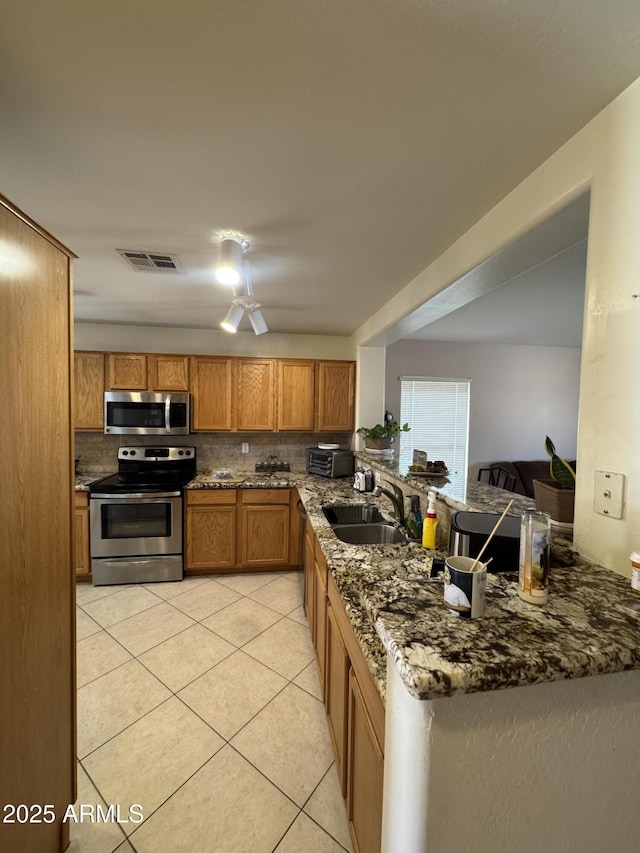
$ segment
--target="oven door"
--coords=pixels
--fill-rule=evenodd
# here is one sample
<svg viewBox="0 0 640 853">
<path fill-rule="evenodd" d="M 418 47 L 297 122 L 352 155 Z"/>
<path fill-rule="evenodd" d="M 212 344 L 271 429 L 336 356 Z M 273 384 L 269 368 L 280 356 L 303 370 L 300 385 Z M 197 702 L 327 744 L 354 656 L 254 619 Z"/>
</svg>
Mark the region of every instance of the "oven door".
<svg viewBox="0 0 640 853">
<path fill-rule="evenodd" d="M 92 496 L 90 502 L 90 538 L 92 558 L 165 555 L 170 554 L 182 554 L 182 496 L 149 495 L 121 495 L 117 497 L 102 495 Z"/>
</svg>

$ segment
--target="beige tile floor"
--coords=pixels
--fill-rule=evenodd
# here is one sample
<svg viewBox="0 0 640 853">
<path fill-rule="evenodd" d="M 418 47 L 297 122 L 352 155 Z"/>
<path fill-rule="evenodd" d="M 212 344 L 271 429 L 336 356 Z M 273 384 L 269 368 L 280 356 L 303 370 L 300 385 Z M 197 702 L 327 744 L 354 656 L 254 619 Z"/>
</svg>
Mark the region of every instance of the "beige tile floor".
<svg viewBox="0 0 640 853">
<path fill-rule="evenodd" d="M 132 803 L 142 806 L 143 823 L 82 822 L 71 825 L 71 853 L 341 853 L 352 849 L 327 730 L 313 650 L 303 609 L 299 573 L 258 573 L 184 579 L 181 583 L 97 587 L 77 586 L 78 805 L 118 805 L 125 819 Z"/>
</svg>

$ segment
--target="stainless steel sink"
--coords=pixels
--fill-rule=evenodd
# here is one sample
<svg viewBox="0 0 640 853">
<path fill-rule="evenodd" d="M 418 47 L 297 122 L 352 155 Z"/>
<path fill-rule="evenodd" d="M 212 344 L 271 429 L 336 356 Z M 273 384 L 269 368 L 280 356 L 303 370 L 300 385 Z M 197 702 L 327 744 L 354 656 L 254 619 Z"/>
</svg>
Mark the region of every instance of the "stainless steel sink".
<svg viewBox="0 0 640 853">
<path fill-rule="evenodd" d="M 384 518 L 376 507 L 370 504 L 347 504 L 345 505 L 334 505 L 323 507 L 323 513 L 331 525 L 344 525 L 363 524 L 367 525 L 374 523 L 383 522 Z"/>
<path fill-rule="evenodd" d="M 334 525 L 333 530 L 338 539 L 346 543 L 358 545 L 371 544 L 398 544 L 407 542 L 407 539 L 403 533 L 392 525 L 385 523 L 367 523 L 362 524 Z"/>
</svg>

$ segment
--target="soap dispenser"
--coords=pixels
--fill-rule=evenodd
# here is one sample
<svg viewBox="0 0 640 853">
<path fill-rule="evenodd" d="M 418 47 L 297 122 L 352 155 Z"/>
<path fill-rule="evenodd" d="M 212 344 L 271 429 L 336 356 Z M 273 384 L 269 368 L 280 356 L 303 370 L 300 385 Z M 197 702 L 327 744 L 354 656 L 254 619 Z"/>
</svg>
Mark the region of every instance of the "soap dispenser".
<svg viewBox="0 0 640 853">
<path fill-rule="evenodd" d="M 436 534 L 438 523 L 436 512 L 436 496 L 434 492 L 428 492 L 428 506 L 426 516 L 423 522 L 423 535 L 422 542 L 423 548 L 433 550 L 436 548 Z"/>
</svg>

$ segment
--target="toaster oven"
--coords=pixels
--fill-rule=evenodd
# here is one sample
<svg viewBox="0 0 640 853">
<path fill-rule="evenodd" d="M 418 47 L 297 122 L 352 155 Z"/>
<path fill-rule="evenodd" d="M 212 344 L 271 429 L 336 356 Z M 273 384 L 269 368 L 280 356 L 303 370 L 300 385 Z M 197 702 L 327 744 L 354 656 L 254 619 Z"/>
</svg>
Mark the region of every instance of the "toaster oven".
<svg viewBox="0 0 640 853">
<path fill-rule="evenodd" d="M 327 477 L 334 478 L 345 477 L 353 475 L 354 471 L 354 461 L 353 452 L 349 450 L 343 450 L 312 448 L 308 448 L 307 453 L 307 464 L 306 468 L 307 472 Z"/>
</svg>

